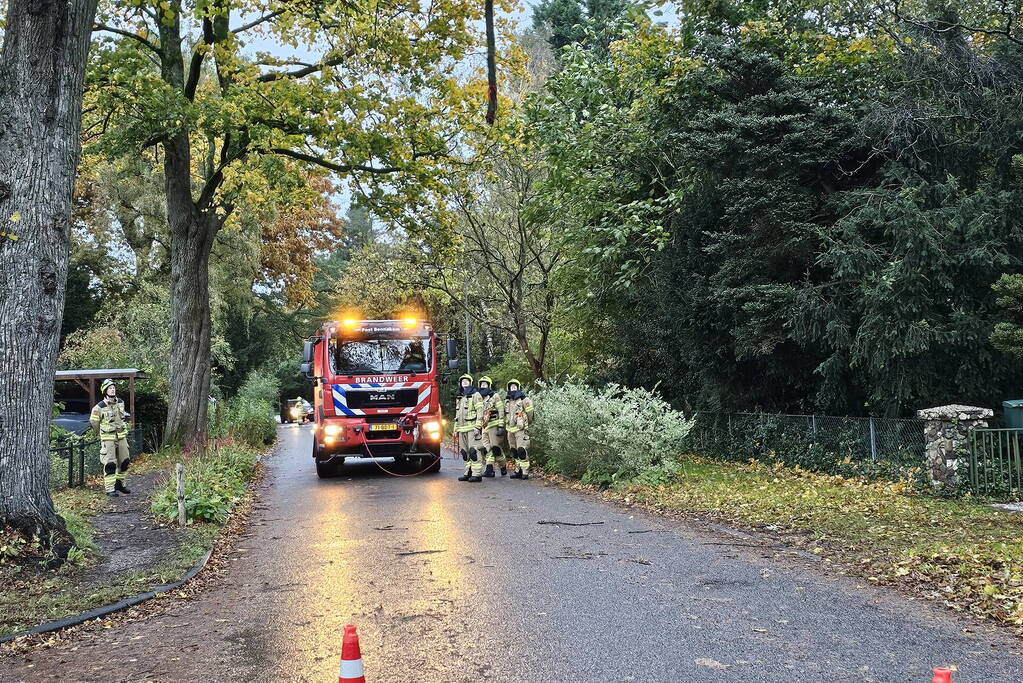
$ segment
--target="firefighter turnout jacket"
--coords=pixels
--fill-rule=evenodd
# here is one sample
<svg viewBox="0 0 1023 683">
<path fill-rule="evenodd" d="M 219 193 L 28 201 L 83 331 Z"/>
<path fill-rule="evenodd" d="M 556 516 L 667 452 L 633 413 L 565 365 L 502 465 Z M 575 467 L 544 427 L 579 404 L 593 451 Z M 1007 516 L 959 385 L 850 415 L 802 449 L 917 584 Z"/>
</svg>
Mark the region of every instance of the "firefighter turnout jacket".
<svg viewBox="0 0 1023 683">
<path fill-rule="evenodd" d="M 90 422 L 94 429 L 99 432 L 101 441 L 113 441 L 128 437 L 128 425 L 125 419 L 126 413 L 124 401 L 118 398 L 112 400 L 108 398 L 99 402 L 91 411 Z"/>
</svg>

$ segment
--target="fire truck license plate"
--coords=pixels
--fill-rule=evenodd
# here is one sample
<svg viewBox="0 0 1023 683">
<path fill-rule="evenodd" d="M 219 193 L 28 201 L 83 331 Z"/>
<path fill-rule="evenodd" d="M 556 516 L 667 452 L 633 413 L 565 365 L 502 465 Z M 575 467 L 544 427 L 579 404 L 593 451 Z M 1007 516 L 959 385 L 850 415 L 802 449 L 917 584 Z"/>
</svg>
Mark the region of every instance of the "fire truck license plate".
<svg viewBox="0 0 1023 683">
<path fill-rule="evenodd" d="M 384 423 L 380 424 L 370 424 L 370 431 L 392 431 L 397 429 L 397 425 L 392 423 Z"/>
</svg>

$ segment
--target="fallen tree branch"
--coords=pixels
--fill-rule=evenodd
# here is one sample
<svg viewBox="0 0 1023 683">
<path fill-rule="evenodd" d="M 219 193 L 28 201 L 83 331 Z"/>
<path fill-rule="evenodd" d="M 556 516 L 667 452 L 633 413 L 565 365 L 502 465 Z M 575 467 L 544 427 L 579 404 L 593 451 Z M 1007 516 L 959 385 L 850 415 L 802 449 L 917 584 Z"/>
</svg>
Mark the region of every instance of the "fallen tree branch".
<svg viewBox="0 0 1023 683">
<path fill-rule="evenodd" d="M 426 550 L 414 551 L 402 552 L 396 553 L 396 556 L 407 556 L 438 553 L 447 552 L 443 549 L 435 549 L 433 550 Z"/>
</svg>

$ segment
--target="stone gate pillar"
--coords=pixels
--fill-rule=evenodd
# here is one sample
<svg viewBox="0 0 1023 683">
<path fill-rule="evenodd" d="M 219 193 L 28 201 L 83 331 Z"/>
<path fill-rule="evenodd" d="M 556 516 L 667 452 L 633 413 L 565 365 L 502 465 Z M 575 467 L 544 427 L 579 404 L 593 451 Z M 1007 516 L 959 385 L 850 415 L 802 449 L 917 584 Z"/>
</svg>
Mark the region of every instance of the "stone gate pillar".
<svg viewBox="0 0 1023 683">
<path fill-rule="evenodd" d="M 926 466 L 929 478 L 932 483 L 954 485 L 959 464 L 958 460 L 963 449 L 969 448 L 970 432 L 974 429 L 988 426 L 987 419 L 993 416 L 992 409 L 961 405 L 949 405 L 916 411 L 918 418 L 925 420 L 924 429 L 925 453 Z"/>
</svg>

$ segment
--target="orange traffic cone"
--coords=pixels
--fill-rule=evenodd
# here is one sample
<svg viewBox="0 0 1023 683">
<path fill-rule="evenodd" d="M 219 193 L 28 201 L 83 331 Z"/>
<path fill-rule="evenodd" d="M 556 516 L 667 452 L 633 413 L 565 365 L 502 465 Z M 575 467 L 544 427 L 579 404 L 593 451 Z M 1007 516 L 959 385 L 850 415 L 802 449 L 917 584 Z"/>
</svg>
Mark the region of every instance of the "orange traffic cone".
<svg viewBox="0 0 1023 683">
<path fill-rule="evenodd" d="M 952 683 L 952 676 L 950 668 L 942 667 L 935 667 L 933 670 L 933 676 L 932 683 Z"/>
<path fill-rule="evenodd" d="M 355 626 L 350 624 L 345 626 L 340 662 L 339 677 L 339 683 L 365 683 L 365 678 L 358 637 Z"/>
</svg>

